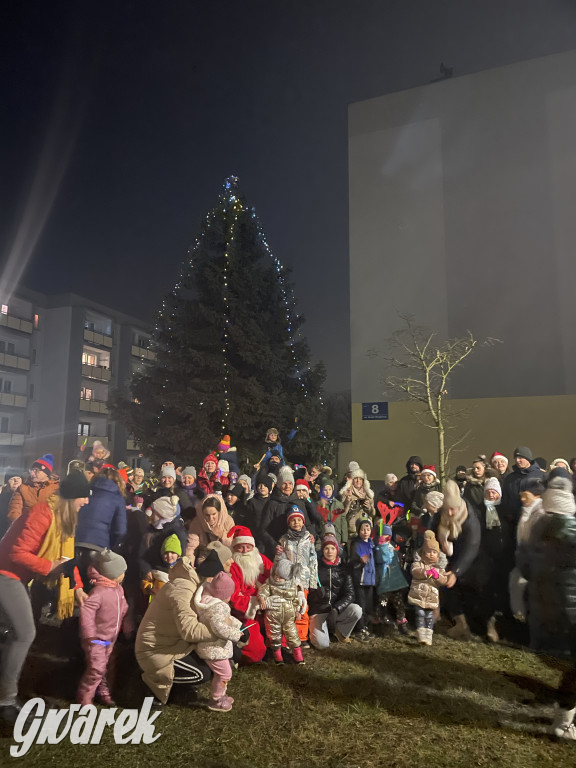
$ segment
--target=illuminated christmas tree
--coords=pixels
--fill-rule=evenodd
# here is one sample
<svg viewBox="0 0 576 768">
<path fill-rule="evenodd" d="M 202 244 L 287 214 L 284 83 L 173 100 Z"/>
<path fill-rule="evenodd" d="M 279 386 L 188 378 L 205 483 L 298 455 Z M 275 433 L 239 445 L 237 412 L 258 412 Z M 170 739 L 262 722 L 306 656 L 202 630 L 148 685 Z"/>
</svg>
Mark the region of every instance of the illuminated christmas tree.
<svg viewBox="0 0 576 768">
<path fill-rule="evenodd" d="M 287 271 L 272 254 L 255 213 L 240 194 L 236 177 L 228 178 L 218 204 L 202 222 L 200 233 L 182 266 L 180 278 L 163 303 L 157 320 L 154 342 L 157 361 L 132 379 L 131 397 L 116 397 L 112 405 L 116 417 L 124 423 L 146 454 L 155 459 L 175 458 L 199 462 L 208 451 L 214 449 L 223 435 L 229 433 L 241 456 L 260 457 L 265 431 L 270 427 L 279 428 L 284 446 L 292 433 L 287 454 L 296 460 L 326 459 L 327 441 L 323 431 L 324 405 L 321 393 L 325 375 L 323 365 L 310 366 L 308 346 L 300 331 L 303 318 L 298 315 Z"/>
</svg>

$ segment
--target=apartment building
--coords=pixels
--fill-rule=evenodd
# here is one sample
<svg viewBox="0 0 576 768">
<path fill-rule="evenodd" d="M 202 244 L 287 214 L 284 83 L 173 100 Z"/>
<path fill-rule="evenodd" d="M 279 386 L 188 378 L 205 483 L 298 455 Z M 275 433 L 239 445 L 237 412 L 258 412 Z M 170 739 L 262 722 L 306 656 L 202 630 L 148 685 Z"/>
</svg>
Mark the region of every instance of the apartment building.
<svg viewBox="0 0 576 768">
<path fill-rule="evenodd" d="M 142 321 L 75 294 L 47 295 L 21 288 L 12 298 L 1 299 L 0 316 L 0 477 L 9 466 L 26 468 L 33 459 L 45 453 L 53 453 L 57 470 L 63 471 L 68 461 L 80 454 L 83 445 L 87 456 L 94 440 L 99 440 L 110 449 L 115 462 L 122 460 L 133 466 L 146 465 L 146 460 L 123 427 L 110 417 L 107 404 L 110 393 L 130 380 L 133 373 L 155 357 L 150 348 L 151 329 Z"/>
</svg>

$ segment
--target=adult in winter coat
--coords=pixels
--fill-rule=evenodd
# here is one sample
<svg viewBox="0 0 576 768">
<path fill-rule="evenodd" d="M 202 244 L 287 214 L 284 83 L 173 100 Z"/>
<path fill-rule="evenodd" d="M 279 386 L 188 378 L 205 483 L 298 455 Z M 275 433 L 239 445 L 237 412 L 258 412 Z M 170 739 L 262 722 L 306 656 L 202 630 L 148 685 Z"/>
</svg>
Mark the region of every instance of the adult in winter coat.
<svg viewBox="0 0 576 768">
<path fill-rule="evenodd" d="M 521 512 L 520 494 L 531 479 L 543 480 L 544 475 L 535 461 L 532 452 L 528 447 L 520 446 L 514 450 L 515 464 L 510 474 L 504 477 L 502 488 L 502 500 L 500 510 L 503 528 L 503 535 L 506 552 L 510 562 L 510 570 L 513 566 L 514 558 L 516 528 Z"/>
<path fill-rule="evenodd" d="M 466 478 L 466 484 L 464 488 L 463 496 L 472 506 L 477 515 L 482 515 L 484 510 L 484 488 L 487 480 L 496 474 L 492 469 L 487 467 L 486 463 L 483 458 L 478 458 L 473 463 L 471 473 L 467 473 Z"/>
<path fill-rule="evenodd" d="M 411 513 L 418 516 L 422 515 L 425 505 L 425 500 L 428 493 L 434 491 L 440 491 L 441 486 L 437 478 L 435 465 L 425 465 L 420 474 L 420 483 L 415 489 L 412 502 L 410 509 Z"/>
<path fill-rule="evenodd" d="M 229 533 L 235 522 L 228 512 L 224 501 L 218 496 L 212 494 L 205 497 L 201 504 L 196 516 L 188 525 L 188 541 L 186 553 L 191 560 L 198 547 L 204 548 L 213 541 L 219 541 L 226 546 L 230 545 L 231 541 Z"/>
<path fill-rule="evenodd" d="M 327 534 L 322 543 L 322 555 L 318 565 L 318 579 L 320 586 L 310 591 L 308 597 L 308 607 L 310 619 L 310 642 L 316 649 L 321 650 L 328 648 L 330 644 L 329 634 L 332 630 L 339 642 L 350 643 L 350 635 L 361 617 L 363 611 L 354 601 L 355 596 L 354 587 L 349 569 L 340 561 L 338 540 L 331 534 Z"/>
<path fill-rule="evenodd" d="M 200 584 L 200 580 L 188 558 L 183 556 L 170 570 L 168 583 L 151 601 L 138 630 L 135 647 L 136 659 L 142 671 L 142 679 L 162 705 L 166 703 L 174 682 L 198 685 L 210 678 L 209 667 L 195 654 L 195 648 L 198 643 L 217 639 L 208 627 L 200 623 L 193 607 L 193 598 Z"/>
<path fill-rule="evenodd" d="M 14 493 L 10 502 L 7 518 L 12 522 L 17 519 L 23 514 L 37 504 L 45 501 L 58 490 L 59 482 L 51 479 L 54 465 L 54 460 L 52 454 L 47 454 L 34 461 L 29 471 L 29 476 L 18 488 Z"/>
<path fill-rule="evenodd" d="M 557 696 L 557 708 L 552 728 L 553 733 L 558 737 L 576 740 L 576 728 L 573 723 L 576 710 L 576 507 L 572 491 L 572 479 L 560 474 L 550 478 L 548 487 L 543 496 L 543 505 L 547 514 L 538 520 L 533 529 L 530 540 L 532 557 L 523 562 L 523 575 L 528 579 L 531 626 L 538 630 L 537 640 L 531 636 L 535 649 L 564 660 L 565 665 Z"/>
<path fill-rule="evenodd" d="M 151 488 L 144 496 L 143 509 L 149 511 L 155 501 L 160 498 L 165 497 L 169 498 L 177 496 L 181 515 L 184 520 L 191 520 L 195 515 L 195 507 L 196 499 L 190 496 L 186 490 L 178 486 L 176 482 L 176 473 L 173 466 L 168 465 L 162 468 L 160 479 L 160 485 L 154 489 Z"/>
<path fill-rule="evenodd" d="M 0 542 L 0 610 L 10 632 L 4 643 L 0 660 L 0 720 L 9 723 L 15 723 L 21 708 L 16 698 L 20 675 L 30 647 L 35 637 L 35 628 L 32 607 L 26 585 L 33 579 L 49 578 L 55 581 L 58 591 L 58 614 L 61 619 L 73 614 L 75 596 L 69 577 L 63 574 L 67 562 L 74 557 L 74 533 L 79 509 L 88 502 L 89 484 L 81 473 L 75 472 L 63 480 L 58 491 L 47 500 L 36 505 L 19 517 L 12 525 Z M 81 583 L 76 580 L 77 602 L 85 599 L 84 593 L 80 591 Z"/>
<path fill-rule="evenodd" d="M 243 525 L 249 529 L 255 539 L 257 548 L 262 548 L 260 536 L 262 525 L 263 512 L 274 486 L 272 478 L 268 476 L 263 476 L 256 488 L 256 492 L 247 502 L 245 508 L 245 522 L 235 521 L 238 525 Z"/>
<path fill-rule="evenodd" d="M 408 458 L 406 465 L 406 475 L 402 477 L 398 483 L 398 487 L 395 496 L 396 500 L 404 504 L 407 511 L 411 509 L 414 493 L 418 484 L 418 476 L 424 466 L 422 460 L 419 456 L 415 455 Z"/>
<path fill-rule="evenodd" d="M 136 467 L 133 472 L 131 479 L 126 485 L 126 493 L 127 505 L 141 508 L 144 500 L 144 494 L 149 490 L 149 485 L 145 478 L 145 471 L 140 467 Z"/>
<path fill-rule="evenodd" d="M 16 491 L 22 483 L 23 479 L 23 473 L 20 473 L 15 470 L 11 470 L 6 472 L 4 479 L 5 483 L 0 493 L 0 539 L 2 537 L 10 525 L 11 522 L 8 517 L 8 511 L 11 500 Z"/>
<path fill-rule="evenodd" d="M 435 532 L 442 552 L 446 555 L 448 562 L 446 587 L 443 600 L 444 607 L 455 623 L 454 627 L 448 631 L 448 635 L 454 639 L 469 639 L 470 632 L 465 614 L 465 599 L 467 595 L 467 583 L 472 579 L 471 568 L 478 554 L 481 538 L 480 524 L 478 518 L 466 501 L 461 496 L 457 484 L 451 480 L 447 480 L 443 505 L 440 515 L 435 515 L 430 528 Z"/>
<path fill-rule="evenodd" d="M 340 497 L 343 503 L 345 513 L 348 527 L 348 538 L 356 537 L 356 523 L 359 518 L 366 517 L 373 521 L 375 515 L 374 498 L 374 493 L 371 489 L 370 484 L 365 473 L 362 469 L 352 471 L 349 479 L 340 492 Z"/>
<path fill-rule="evenodd" d="M 294 477 L 291 469 L 285 465 L 280 471 L 278 477 L 278 483 L 274 488 L 270 497 L 263 511 L 262 526 L 260 534 L 260 539 L 263 545 L 266 556 L 272 560 L 275 556 L 277 543 L 287 529 L 287 517 L 292 506 L 297 505 L 304 515 L 306 529 L 314 535 L 314 528 L 308 516 L 305 503 L 299 499 L 294 490 Z"/>
<path fill-rule="evenodd" d="M 215 484 L 219 483 L 224 492 L 229 484 L 227 476 L 223 475 L 218 468 L 218 459 L 213 453 L 206 456 L 203 461 L 203 465 L 197 477 L 197 483 L 200 490 L 206 495 L 211 494 L 215 492 Z"/>
</svg>

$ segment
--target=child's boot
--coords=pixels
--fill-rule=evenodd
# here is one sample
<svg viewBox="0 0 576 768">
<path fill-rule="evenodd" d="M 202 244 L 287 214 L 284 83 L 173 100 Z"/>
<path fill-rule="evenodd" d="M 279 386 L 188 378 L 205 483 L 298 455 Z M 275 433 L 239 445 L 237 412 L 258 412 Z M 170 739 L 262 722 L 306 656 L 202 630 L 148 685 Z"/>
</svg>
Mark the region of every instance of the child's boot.
<svg viewBox="0 0 576 768">
<path fill-rule="evenodd" d="M 303 658 L 302 648 L 300 647 L 295 647 L 292 651 L 293 657 L 296 664 L 301 665 L 305 664 L 305 662 Z"/>
<path fill-rule="evenodd" d="M 284 664 L 284 661 L 281 648 L 278 648 L 274 650 L 273 654 L 275 663 L 279 665 Z"/>
<path fill-rule="evenodd" d="M 103 677 L 96 691 L 96 695 L 102 704 L 109 706 L 115 706 L 115 703 L 112 698 L 111 695 L 106 678 L 107 677 Z"/>
<path fill-rule="evenodd" d="M 497 631 L 496 624 L 496 616 L 494 615 L 490 617 L 487 623 L 487 627 L 486 636 L 489 642 L 498 643 L 500 639 Z"/>
<path fill-rule="evenodd" d="M 426 643 L 427 635 L 427 630 L 423 627 L 418 627 L 416 631 L 416 635 L 418 642 L 422 645 L 428 644 Z"/>
<path fill-rule="evenodd" d="M 568 710 L 556 706 L 555 715 L 551 728 L 552 734 L 559 738 L 570 740 L 576 740 L 576 727 L 573 723 L 574 717 L 576 713 L 576 708 Z"/>
<path fill-rule="evenodd" d="M 424 644 L 428 646 L 432 646 L 433 630 L 431 629 L 425 629 L 425 637 Z"/>
<path fill-rule="evenodd" d="M 408 635 L 409 633 L 409 628 L 408 623 L 406 618 L 397 621 L 398 631 L 399 629 L 400 634 L 404 635 Z"/>
</svg>

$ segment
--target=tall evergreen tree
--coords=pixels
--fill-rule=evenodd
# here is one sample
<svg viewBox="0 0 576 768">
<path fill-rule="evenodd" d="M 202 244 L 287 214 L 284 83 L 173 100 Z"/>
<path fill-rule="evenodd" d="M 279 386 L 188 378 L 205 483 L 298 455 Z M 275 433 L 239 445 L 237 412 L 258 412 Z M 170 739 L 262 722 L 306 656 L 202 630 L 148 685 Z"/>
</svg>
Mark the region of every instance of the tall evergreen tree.
<svg viewBox="0 0 576 768">
<path fill-rule="evenodd" d="M 297 314 L 288 272 L 272 254 L 255 213 L 239 192 L 237 177 L 228 178 L 218 203 L 202 223 L 200 233 L 182 266 L 180 278 L 163 303 L 157 319 L 154 340 L 155 362 L 133 377 L 130 395 L 116 394 L 111 403 L 113 414 L 126 426 L 149 458 L 157 460 L 172 457 L 199 462 L 208 450 L 213 450 L 224 433 L 232 435 L 232 442 L 253 458 L 259 458 L 266 430 L 273 426 L 279 429 L 284 442 L 291 431 L 298 428 L 287 452 L 300 460 L 326 459 L 329 442 L 323 431 L 324 406 L 321 393 L 325 374 L 323 364 L 310 367 L 308 346 L 300 330 L 304 318 Z"/>
</svg>

